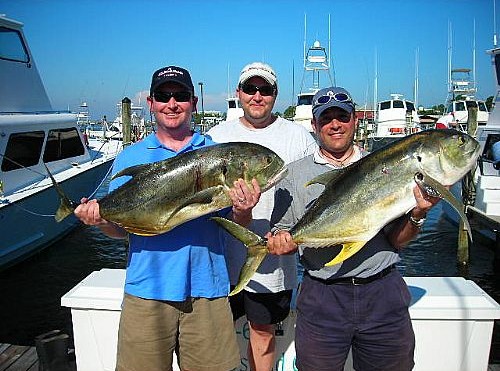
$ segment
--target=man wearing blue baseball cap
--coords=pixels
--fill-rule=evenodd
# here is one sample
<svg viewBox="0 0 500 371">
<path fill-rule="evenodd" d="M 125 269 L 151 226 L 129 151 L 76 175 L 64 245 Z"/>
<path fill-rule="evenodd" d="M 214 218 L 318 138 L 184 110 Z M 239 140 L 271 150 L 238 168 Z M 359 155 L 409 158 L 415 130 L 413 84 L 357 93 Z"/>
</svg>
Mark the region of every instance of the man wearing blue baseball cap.
<svg viewBox="0 0 500 371">
<path fill-rule="evenodd" d="M 411 297 L 408 288 L 395 266 L 399 259 L 399 250 L 416 236 L 427 212 L 439 199 L 433 198 L 426 199 L 418 186 L 414 191 L 417 205 L 410 213 L 411 217 L 403 217 L 389 224 L 363 247 L 363 251 L 336 265 L 324 267 L 338 252 L 337 247 L 319 249 L 295 244 L 288 231 L 302 216 L 306 210 L 323 191 L 324 186 L 319 184 L 303 187 L 308 181 L 330 170 L 343 168 L 362 158 L 367 153 L 353 143 L 358 122 L 355 112 L 355 104 L 350 93 L 343 88 L 333 86 L 318 91 L 313 98 L 313 127 L 319 146 L 315 153 L 288 165 L 288 175 L 278 184 L 275 195 L 275 207 L 271 220 L 273 234 L 267 234 L 269 252 L 278 255 L 288 254 L 298 251 L 304 270 L 304 276 L 297 302 L 297 318 L 295 339 L 297 368 L 302 371 L 317 370 L 342 371 L 351 349 L 355 370 L 370 370 L 399 371 L 412 369 L 415 340 L 408 309 Z"/>
</svg>

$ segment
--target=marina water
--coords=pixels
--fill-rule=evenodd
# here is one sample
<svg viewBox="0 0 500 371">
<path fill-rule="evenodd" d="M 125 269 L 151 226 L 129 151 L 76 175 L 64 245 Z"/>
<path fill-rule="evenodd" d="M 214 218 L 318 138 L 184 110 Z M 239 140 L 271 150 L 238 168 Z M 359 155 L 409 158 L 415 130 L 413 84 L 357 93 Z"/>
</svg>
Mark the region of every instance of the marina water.
<svg viewBox="0 0 500 371">
<path fill-rule="evenodd" d="M 105 268 L 125 268 L 127 247 L 124 241 L 107 238 L 94 227 L 80 225 L 63 239 L 28 260 L 0 273 L 0 343 L 6 343 L 24 345 L 33 345 L 35 336 L 57 329 L 72 335 L 71 313 L 69 308 L 61 307 L 60 298 L 80 281 L 93 271 Z M 457 267 L 456 261 L 457 245 L 457 228 L 442 216 L 441 202 L 429 214 L 422 232 L 417 239 L 407 246 L 402 254 L 402 260 L 398 267 L 404 276 L 462 276 L 475 282 L 495 300 L 500 303 L 500 271 L 495 273 L 493 243 L 476 235 L 470 250 L 470 263 L 468 267 Z M 490 363 L 500 363 L 500 322 L 496 321 L 494 330 L 490 358 Z M 104 196 L 101 190 L 97 198 Z"/>
</svg>

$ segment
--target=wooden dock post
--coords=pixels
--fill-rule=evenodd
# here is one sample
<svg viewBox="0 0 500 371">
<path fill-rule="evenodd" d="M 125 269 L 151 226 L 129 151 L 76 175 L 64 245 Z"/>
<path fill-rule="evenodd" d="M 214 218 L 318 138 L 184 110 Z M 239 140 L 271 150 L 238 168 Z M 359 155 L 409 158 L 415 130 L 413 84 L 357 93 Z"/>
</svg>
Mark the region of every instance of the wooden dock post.
<svg viewBox="0 0 500 371">
<path fill-rule="evenodd" d="M 121 117 L 122 121 L 123 147 L 125 147 L 131 144 L 131 101 L 128 97 L 124 97 L 122 101 Z"/>
</svg>

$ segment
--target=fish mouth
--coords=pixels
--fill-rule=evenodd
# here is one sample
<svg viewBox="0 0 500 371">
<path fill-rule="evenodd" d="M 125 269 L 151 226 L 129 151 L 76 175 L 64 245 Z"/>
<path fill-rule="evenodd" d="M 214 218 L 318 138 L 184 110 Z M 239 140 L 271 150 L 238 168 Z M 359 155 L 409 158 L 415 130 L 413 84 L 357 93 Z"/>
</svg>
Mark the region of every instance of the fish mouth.
<svg viewBox="0 0 500 371">
<path fill-rule="evenodd" d="M 288 168 L 285 166 L 283 166 L 278 173 L 268 180 L 268 181 L 262 191 L 263 192 L 267 190 L 280 181 L 285 177 L 288 171 Z"/>
</svg>

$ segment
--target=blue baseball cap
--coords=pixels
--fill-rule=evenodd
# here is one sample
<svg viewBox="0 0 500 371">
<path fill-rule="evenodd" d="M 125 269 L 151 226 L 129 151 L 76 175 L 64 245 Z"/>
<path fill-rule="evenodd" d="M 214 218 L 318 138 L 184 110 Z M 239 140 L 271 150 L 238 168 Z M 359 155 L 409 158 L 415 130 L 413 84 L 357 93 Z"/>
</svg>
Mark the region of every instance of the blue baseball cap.
<svg viewBox="0 0 500 371">
<path fill-rule="evenodd" d="M 323 88 L 316 93 L 313 98 L 313 103 L 312 112 L 315 119 L 318 119 L 323 112 L 327 109 L 333 107 L 337 107 L 342 109 L 350 113 L 354 112 L 355 104 L 351 97 L 350 93 L 342 87 L 337 87 L 333 86 L 331 87 Z"/>
</svg>

